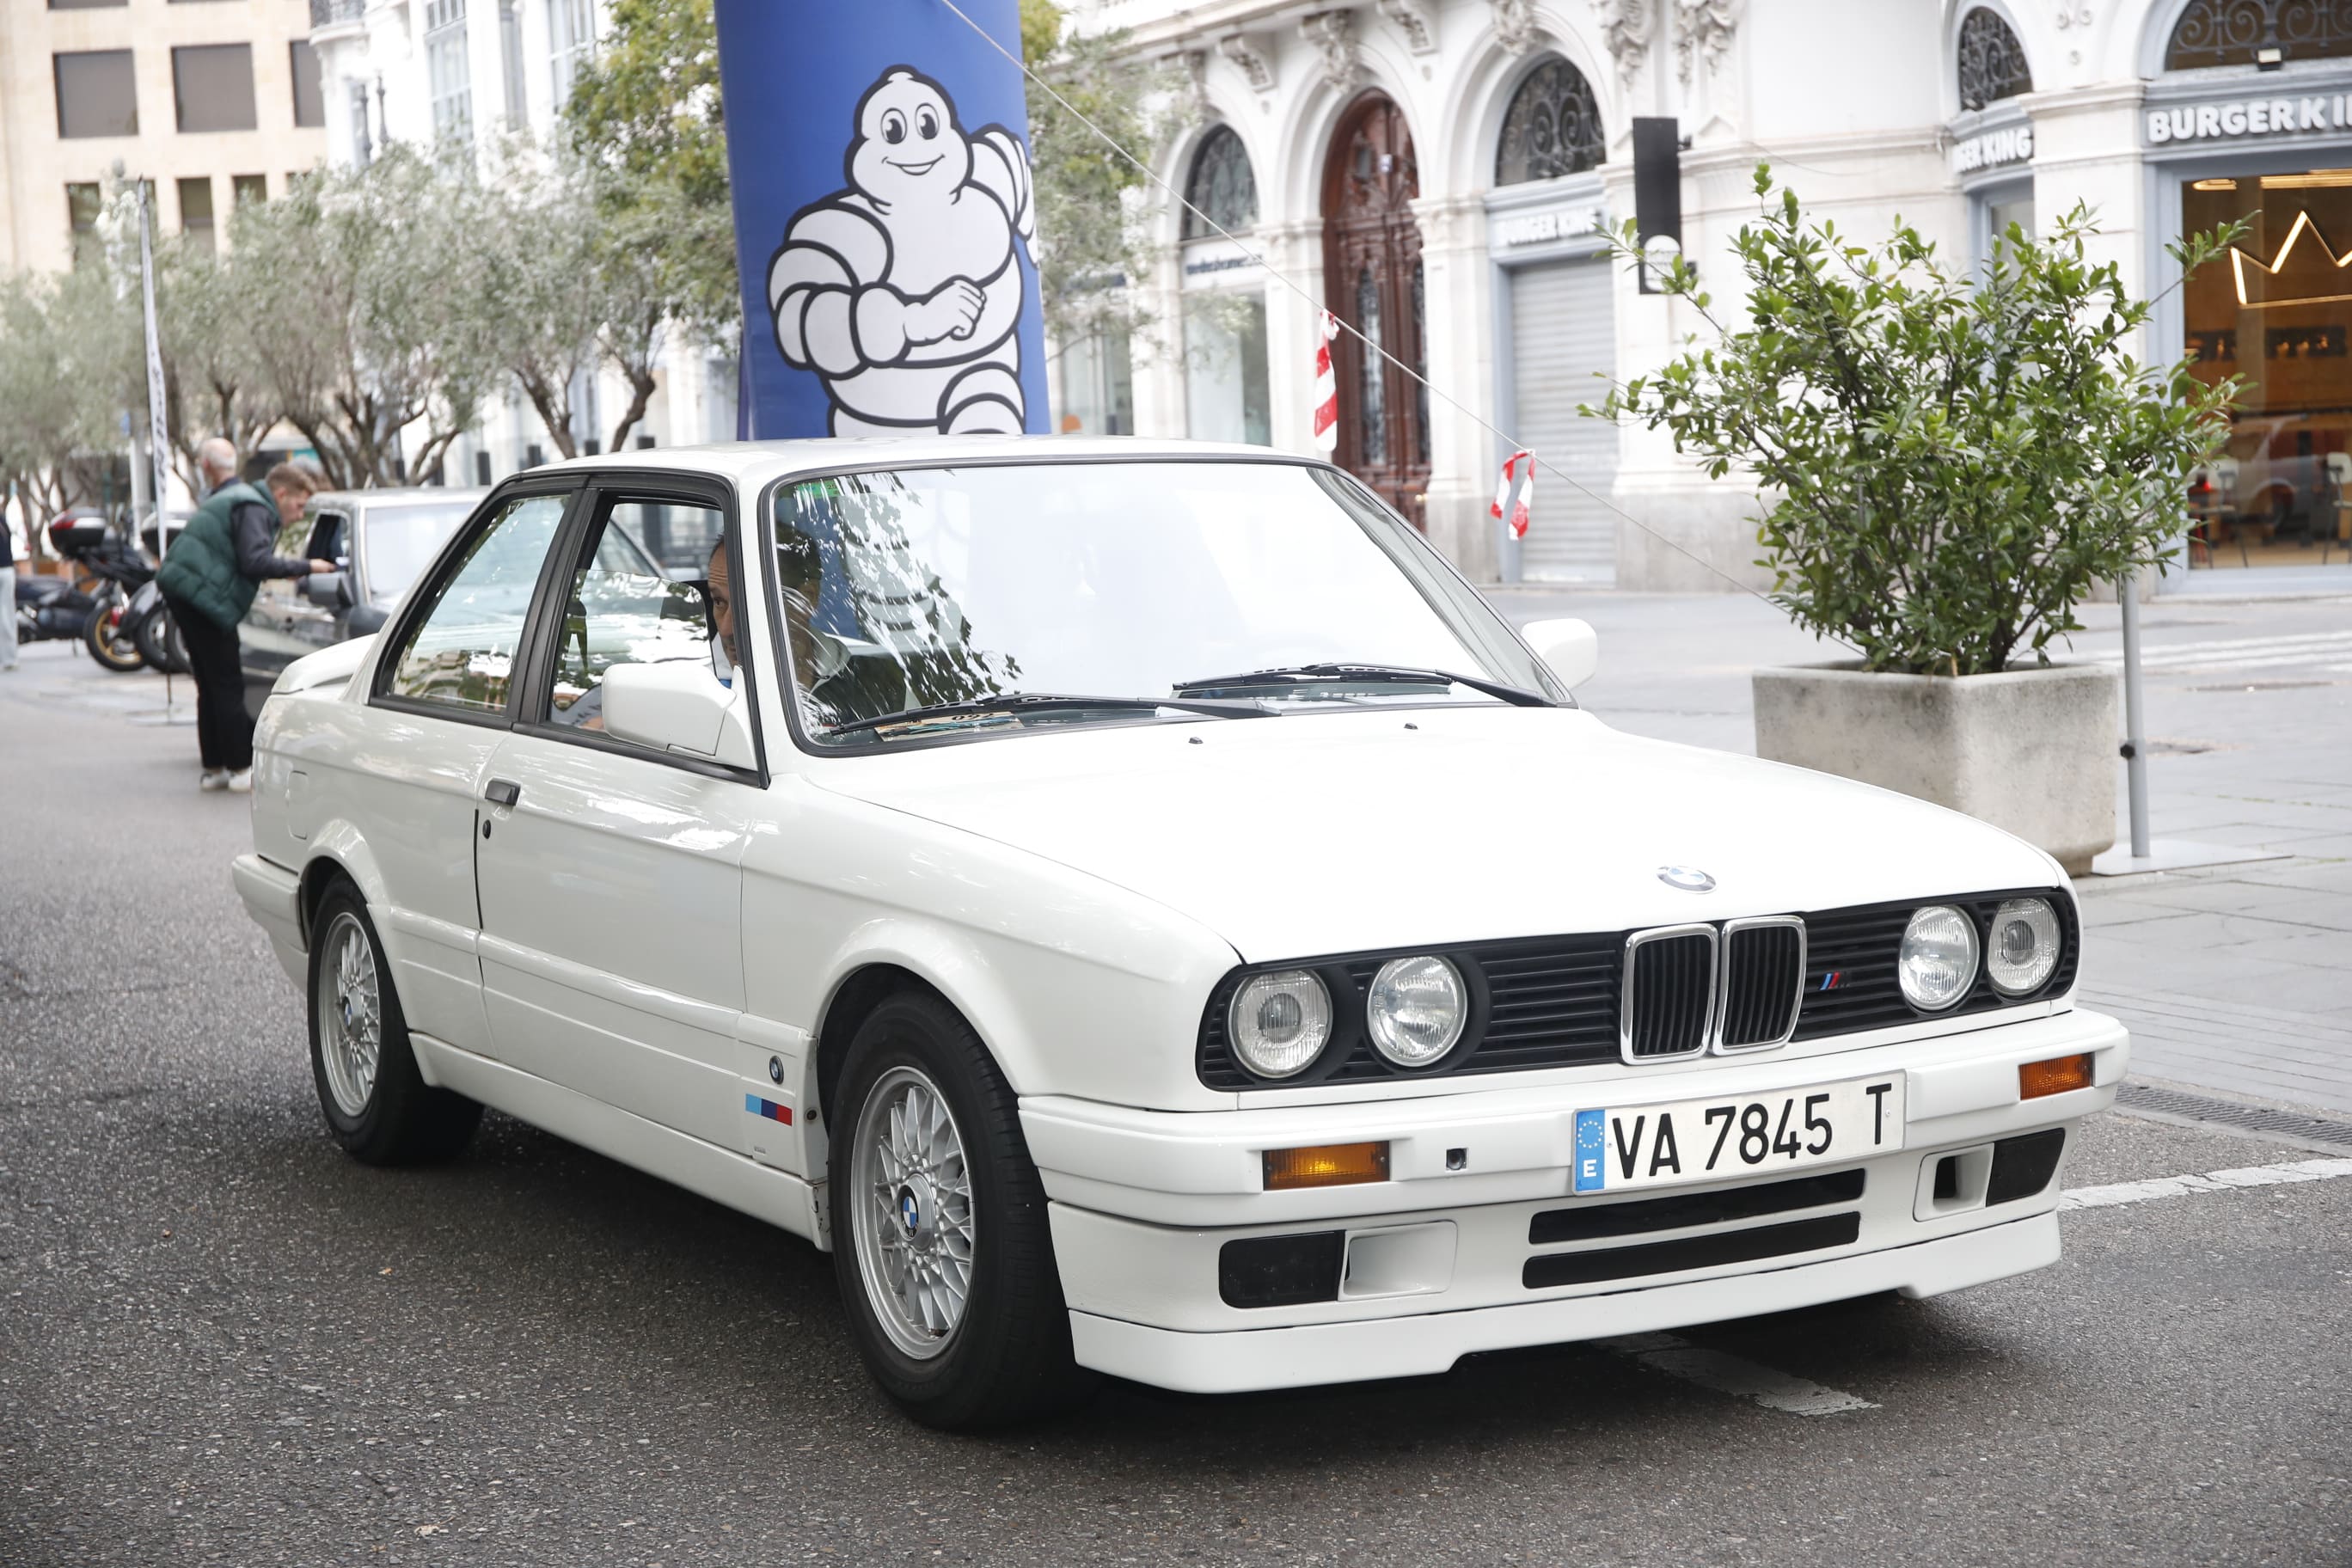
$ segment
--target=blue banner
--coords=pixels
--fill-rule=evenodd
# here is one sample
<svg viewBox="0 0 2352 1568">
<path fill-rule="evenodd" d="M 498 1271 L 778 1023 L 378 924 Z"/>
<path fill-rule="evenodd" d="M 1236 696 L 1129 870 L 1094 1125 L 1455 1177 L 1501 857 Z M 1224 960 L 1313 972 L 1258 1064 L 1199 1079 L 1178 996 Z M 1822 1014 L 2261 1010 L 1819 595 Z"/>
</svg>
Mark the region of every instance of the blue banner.
<svg viewBox="0 0 2352 1568">
<path fill-rule="evenodd" d="M 938 0 L 716 0 L 719 56 L 745 323 L 742 430 L 753 439 L 898 433 L 1045 432 L 1047 412 L 1035 265 L 1035 209 L 1021 71 Z M 1018 58 L 1017 0 L 957 0 L 973 20 Z"/>
</svg>

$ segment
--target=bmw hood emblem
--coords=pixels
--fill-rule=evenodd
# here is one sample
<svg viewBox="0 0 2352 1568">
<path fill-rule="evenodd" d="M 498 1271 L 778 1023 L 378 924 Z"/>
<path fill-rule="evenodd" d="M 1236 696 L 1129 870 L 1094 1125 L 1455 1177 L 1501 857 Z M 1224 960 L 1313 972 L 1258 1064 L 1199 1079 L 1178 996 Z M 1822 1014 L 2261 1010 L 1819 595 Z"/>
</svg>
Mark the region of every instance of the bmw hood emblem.
<svg viewBox="0 0 2352 1568">
<path fill-rule="evenodd" d="M 1697 868 L 1681 866 L 1666 866 L 1659 868 L 1657 875 L 1661 880 L 1669 886 L 1685 890 L 1702 893 L 1712 890 L 1716 885 L 1715 878 Z"/>
</svg>

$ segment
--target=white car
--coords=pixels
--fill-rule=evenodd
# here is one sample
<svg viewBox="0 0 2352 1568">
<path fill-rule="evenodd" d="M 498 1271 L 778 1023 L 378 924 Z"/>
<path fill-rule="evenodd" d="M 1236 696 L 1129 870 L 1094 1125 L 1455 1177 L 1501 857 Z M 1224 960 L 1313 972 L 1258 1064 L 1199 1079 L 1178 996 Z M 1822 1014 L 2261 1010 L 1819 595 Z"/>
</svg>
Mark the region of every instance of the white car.
<svg viewBox="0 0 2352 1568">
<path fill-rule="evenodd" d="M 1467 1352 L 1654 1330 L 1892 1290 L 1923 1297 L 2051 1264 L 2064 1148 L 2125 1072 L 2126 1031 L 2071 1002 L 2081 922 L 2065 878 L 2048 856 L 1976 821 L 1852 782 L 1614 732 L 1569 697 L 1597 657 L 1589 626 L 1554 620 L 1517 635 L 1414 531 L 1339 469 L 1255 449 L 1115 440 L 906 437 L 634 452 L 537 469 L 494 490 L 382 631 L 292 665 L 264 708 L 242 897 L 309 997 L 314 1075 L 333 1135 L 365 1162 L 448 1156 L 490 1105 L 834 1250 L 848 1320 L 876 1379 L 918 1418 L 949 1427 L 1003 1421 L 1069 1401 L 1097 1371 L 1181 1391 L 1234 1391 L 1437 1373 Z M 633 548 L 652 522 L 720 542 L 711 585 L 649 578 Z"/>
</svg>

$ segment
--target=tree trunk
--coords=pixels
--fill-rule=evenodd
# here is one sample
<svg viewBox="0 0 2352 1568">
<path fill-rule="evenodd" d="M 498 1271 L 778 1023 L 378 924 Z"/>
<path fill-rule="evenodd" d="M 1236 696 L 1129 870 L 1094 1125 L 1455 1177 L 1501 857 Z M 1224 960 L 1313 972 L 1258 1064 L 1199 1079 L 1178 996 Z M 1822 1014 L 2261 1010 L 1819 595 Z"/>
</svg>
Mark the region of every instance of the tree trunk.
<svg viewBox="0 0 2352 1568">
<path fill-rule="evenodd" d="M 625 373 L 632 387 L 634 397 L 615 427 L 608 450 L 615 452 L 623 450 L 626 438 L 646 412 L 655 386 L 655 379 L 650 369 L 633 365 L 625 368 Z"/>
</svg>

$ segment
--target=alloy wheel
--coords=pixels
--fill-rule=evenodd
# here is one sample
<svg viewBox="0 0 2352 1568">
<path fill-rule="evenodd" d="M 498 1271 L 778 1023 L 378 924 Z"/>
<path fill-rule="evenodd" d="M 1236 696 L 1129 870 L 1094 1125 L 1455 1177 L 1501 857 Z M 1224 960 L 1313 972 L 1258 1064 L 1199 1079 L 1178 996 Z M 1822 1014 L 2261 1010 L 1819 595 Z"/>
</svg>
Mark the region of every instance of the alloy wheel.
<svg viewBox="0 0 2352 1568">
<path fill-rule="evenodd" d="M 945 1352 L 963 1319 L 970 1298 L 976 1237 L 971 1178 L 964 1143 L 946 1100 L 931 1079 L 915 1068 L 899 1065 L 882 1076 L 864 1100 L 854 1137 L 851 1217 L 859 1269 L 875 1317 L 896 1347 L 911 1357 L 927 1361 Z"/>
<path fill-rule="evenodd" d="M 315 1003 L 321 1056 L 330 1091 L 339 1110 L 355 1120 L 365 1112 L 376 1081 L 383 1046 L 383 1015 L 373 946 L 357 917 L 347 910 L 337 913 L 325 934 Z"/>
</svg>

